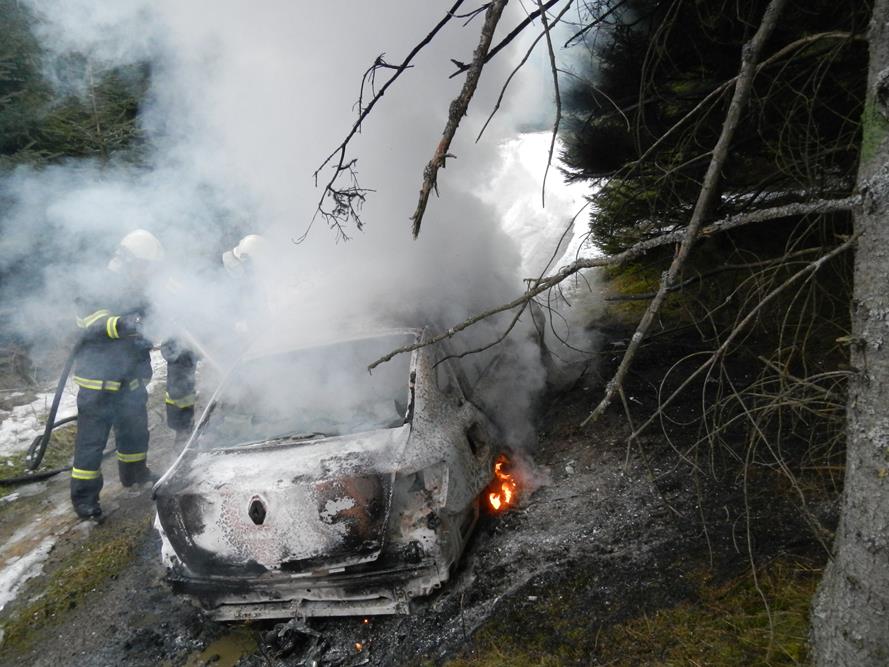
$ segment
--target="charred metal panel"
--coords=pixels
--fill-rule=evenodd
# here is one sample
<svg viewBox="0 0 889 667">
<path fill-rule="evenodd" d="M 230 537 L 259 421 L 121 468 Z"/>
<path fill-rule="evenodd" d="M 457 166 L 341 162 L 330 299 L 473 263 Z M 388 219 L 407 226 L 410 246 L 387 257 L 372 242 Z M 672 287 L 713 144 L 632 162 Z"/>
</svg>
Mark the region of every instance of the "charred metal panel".
<svg viewBox="0 0 889 667">
<path fill-rule="evenodd" d="M 156 490 L 160 523 L 180 561 L 190 570 L 204 574 L 219 566 L 227 570 L 252 563 L 267 569 L 281 568 L 293 572 L 360 563 L 376 558 L 384 542 L 391 502 L 394 460 L 408 441 L 409 427 L 290 446 L 282 444 L 197 453 L 182 462 L 180 470 L 170 478 L 168 486 L 178 491 L 168 495 L 165 483 Z M 257 502 L 262 506 L 262 522 L 257 522 Z"/>
<path fill-rule="evenodd" d="M 417 564 L 351 574 L 347 572 L 333 575 L 296 578 L 288 578 L 270 573 L 254 578 L 242 578 L 236 581 L 215 577 L 201 578 L 170 575 L 174 590 L 198 598 L 214 619 L 221 620 L 244 620 L 262 618 L 280 618 L 283 610 L 288 610 L 289 615 L 316 616 L 335 616 L 359 614 L 382 614 L 409 613 L 409 599 L 418 595 L 428 594 L 447 579 L 447 571 L 442 572 L 435 561 L 427 559 Z M 374 567 L 374 563 L 359 568 Z"/>
</svg>

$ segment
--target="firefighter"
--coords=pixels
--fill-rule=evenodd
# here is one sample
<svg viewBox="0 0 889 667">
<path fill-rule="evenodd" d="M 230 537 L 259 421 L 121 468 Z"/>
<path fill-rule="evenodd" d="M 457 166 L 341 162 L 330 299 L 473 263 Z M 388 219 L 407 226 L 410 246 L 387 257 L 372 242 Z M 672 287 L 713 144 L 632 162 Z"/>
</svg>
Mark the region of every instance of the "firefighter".
<svg viewBox="0 0 889 667">
<path fill-rule="evenodd" d="M 235 247 L 222 255 L 222 263 L 229 276 L 233 279 L 232 308 L 241 317 L 233 322 L 236 336 L 242 338 L 249 338 L 250 330 L 268 319 L 271 311 L 267 298 L 268 290 L 264 288 L 263 282 L 271 255 L 268 241 L 262 235 L 250 234 L 241 239 Z"/>
<path fill-rule="evenodd" d="M 75 512 L 82 519 L 102 520 L 102 511 L 98 501 L 103 482 L 101 467 L 102 454 L 111 428 L 115 431 L 120 482 L 126 487 L 153 481 L 154 476 L 146 464 L 149 436 L 147 420 L 147 386 L 152 374 L 150 359 L 151 342 L 142 335 L 142 324 L 148 308 L 142 289 L 158 269 L 164 258 L 164 248 L 158 239 L 145 230 L 136 230 L 123 238 L 108 266 L 109 274 L 87 299 L 79 299 L 77 305 L 82 315 L 76 319 L 81 335 L 75 364 L 74 381 L 79 387 L 77 399 L 78 425 L 71 479 L 71 497 Z"/>
<path fill-rule="evenodd" d="M 231 250 L 223 253 L 222 258 L 223 265 L 230 275 L 237 278 L 248 276 L 255 279 L 256 267 L 269 253 L 268 242 L 264 237 L 256 234 L 249 234 L 240 240 L 238 244 Z"/>
<path fill-rule="evenodd" d="M 181 334 L 177 337 L 169 338 L 161 344 L 160 351 L 167 365 L 166 388 L 164 396 L 167 426 L 175 432 L 175 444 L 183 444 L 193 428 L 196 393 L 195 384 L 196 369 L 199 355 L 179 339 L 189 337 Z M 165 282 L 159 307 L 165 310 L 181 311 L 181 305 L 193 305 L 201 296 L 196 292 L 186 290 L 186 284 L 169 275 Z M 172 322 L 166 323 L 174 330 L 181 327 L 174 323 L 180 318 L 176 316 Z M 179 308 L 173 308 L 178 304 Z"/>
<path fill-rule="evenodd" d="M 181 444 L 186 440 L 193 428 L 194 408 L 196 396 L 195 383 L 197 356 L 193 351 L 185 347 L 177 339 L 170 339 L 161 344 L 161 353 L 167 363 L 167 375 L 165 397 L 165 404 L 167 425 L 175 432 L 175 444 Z"/>
</svg>

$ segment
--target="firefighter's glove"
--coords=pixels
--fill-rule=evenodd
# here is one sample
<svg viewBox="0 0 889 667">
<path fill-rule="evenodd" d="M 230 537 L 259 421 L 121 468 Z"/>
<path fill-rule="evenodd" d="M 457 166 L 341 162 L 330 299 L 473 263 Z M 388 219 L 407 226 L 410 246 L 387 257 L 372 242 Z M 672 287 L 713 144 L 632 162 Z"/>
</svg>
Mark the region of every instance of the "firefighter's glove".
<svg viewBox="0 0 889 667">
<path fill-rule="evenodd" d="M 119 338 L 125 338 L 132 342 L 138 349 L 145 350 L 151 350 L 153 346 L 153 342 L 145 338 L 142 333 L 143 325 L 143 317 L 139 314 L 135 313 L 120 317 L 116 324 L 117 333 Z"/>
<path fill-rule="evenodd" d="M 141 315 L 137 314 L 128 314 L 120 317 L 116 324 L 117 333 L 119 337 L 133 337 L 137 336 L 141 337 L 143 320 Z"/>
</svg>

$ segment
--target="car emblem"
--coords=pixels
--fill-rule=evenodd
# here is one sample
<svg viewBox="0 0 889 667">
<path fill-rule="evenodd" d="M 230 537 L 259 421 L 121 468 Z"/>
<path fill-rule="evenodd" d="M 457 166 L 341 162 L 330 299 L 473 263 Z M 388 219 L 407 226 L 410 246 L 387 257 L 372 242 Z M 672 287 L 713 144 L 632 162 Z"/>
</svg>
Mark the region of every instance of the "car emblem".
<svg viewBox="0 0 889 667">
<path fill-rule="evenodd" d="M 248 510 L 248 514 L 255 525 L 262 525 L 267 515 L 265 504 L 262 499 L 255 495 L 250 502 Z"/>
</svg>

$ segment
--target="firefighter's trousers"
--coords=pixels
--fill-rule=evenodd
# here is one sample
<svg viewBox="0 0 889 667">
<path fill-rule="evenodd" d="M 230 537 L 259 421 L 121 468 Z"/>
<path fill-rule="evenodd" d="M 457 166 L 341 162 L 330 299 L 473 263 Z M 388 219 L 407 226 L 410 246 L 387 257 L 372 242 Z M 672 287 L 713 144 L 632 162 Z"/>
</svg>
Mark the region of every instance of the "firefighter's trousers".
<svg viewBox="0 0 889 667">
<path fill-rule="evenodd" d="M 114 427 L 121 484 L 127 486 L 144 481 L 149 477 L 146 462 L 149 438 L 147 419 L 147 392 L 142 381 L 132 383 L 120 383 L 120 388 L 115 391 L 80 388 L 77 395 L 78 421 L 71 484 L 71 497 L 75 508 L 90 508 L 98 506 L 99 493 L 103 485 L 101 469 L 102 454 L 107 442 L 110 430 Z"/>
</svg>

